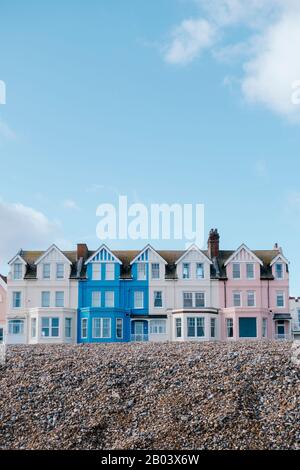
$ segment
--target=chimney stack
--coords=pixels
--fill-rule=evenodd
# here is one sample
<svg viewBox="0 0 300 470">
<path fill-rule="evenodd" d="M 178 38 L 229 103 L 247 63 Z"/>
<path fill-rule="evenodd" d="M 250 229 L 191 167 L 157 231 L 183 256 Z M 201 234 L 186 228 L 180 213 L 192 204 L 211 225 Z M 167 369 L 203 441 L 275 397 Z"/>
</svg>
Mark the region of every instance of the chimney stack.
<svg viewBox="0 0 300 470">
<path fill-rule="evenodd" d="M 86 244 L 77 244 L 77 260 L 80 260 L 78 259 L 83 258 L 85 261 L 88 257 L 88 248 Z"/>
<path fill-rule="evenodd" d="M 220 236 L 218 232 L 218 229 L 211 229 L 209 233 L 208 246 L 208 254 L 211 259 L 218 257 L 219 253 L 219 244 Z"/>
</svg>

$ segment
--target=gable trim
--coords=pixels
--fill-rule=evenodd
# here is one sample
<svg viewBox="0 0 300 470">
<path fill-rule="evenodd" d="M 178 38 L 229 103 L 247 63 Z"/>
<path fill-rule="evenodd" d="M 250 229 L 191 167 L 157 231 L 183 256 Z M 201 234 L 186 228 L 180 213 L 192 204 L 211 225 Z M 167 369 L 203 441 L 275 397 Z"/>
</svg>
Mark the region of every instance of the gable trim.
<svg viewBox="0 0 300 470">
<path fill-rule="evenodd" d="M 289 264 L 289 261 L 287 259 L 283 254 L 279 253 L 271 262 L 270 265 L 271 267 L 280 260 L 287 264 Z"/>
<path fill-rule="evenodd" d="M 37 265 L 53 250 L 55 250 L 63 256 L 64 258 L 69 264 L 69 265 L 73 264 L 71 262 L 58 247 L 54 244 L 52 244 L 33 264 Z"/>
<path fill-rule="evenodd" d="M 112 262 L 116 262 L 122 265 L 122 263 L 118 257 L 104 244 L 102 244 L 95 253 L 92 254 L 85 263 L 86 266 L 88 264 L 94 261 L 93 260 L 104 248 L 114 259 L 114 261 L 109 261 Z M 106 261 L 101 261 L 104 262 L 108 262 Z M 98 260 L 97 262 L 99 262 Z"/>
<path fill-rule="evenodd" d="M 163 263 L 166 265 L 167 265 L 167 263 L 165 259 L 149 244 L 141 251 L 140 251 L 138 255 L 131 261 L 130 265 L 131 265 L 137 262 L 140 257 L 148 250 L 149 250 L 157 256 L 161 261 Z"/>
<path fill-rule="evenodd" d="M 21 250 L 7 263 L 10 265 L 14 264 L 17 259 L 19 259 L 25 266 L 27 265 L 26 261 L 22 258 L 21 253 L 20 255 Z"/>
<path fill-rule="evenodd" d="M 199 247 L 195 244 L 194 244 L 190 246 L 183 254 L 175 263 L 176 265 L 180 263 L 186 256 L 190 251 L 194 251 L 194 250 L 198 252 L 209 264 L 213 264 L 211 259 L 206 256 Z"/>
<path fill-rule="evenodd" d="M 228 259 L 224 264 L 225 268 L 230 262 L 232 262 L 235 257 L 236 257 L 238 253 L 244 249 L 247 253 L 253 257 L 262 267 L 263 265 L 263 264 L 262 260 L 255 255 L 245 244 L 242 244 Z"/>
</svg>

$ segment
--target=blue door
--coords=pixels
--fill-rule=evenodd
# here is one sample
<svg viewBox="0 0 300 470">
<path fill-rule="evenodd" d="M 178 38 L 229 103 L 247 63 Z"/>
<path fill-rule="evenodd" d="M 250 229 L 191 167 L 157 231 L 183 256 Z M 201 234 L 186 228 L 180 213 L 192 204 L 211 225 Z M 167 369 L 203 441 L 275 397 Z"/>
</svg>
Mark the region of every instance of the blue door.
<svg viewBox="0 0 300 470">
<path fill-rule="evenodd" d="M 240 318 L 239 321 L 239 337 L 242 338 L 256 338 L 257 336 L 257 322 L 256 318 Z"/>
</svg>

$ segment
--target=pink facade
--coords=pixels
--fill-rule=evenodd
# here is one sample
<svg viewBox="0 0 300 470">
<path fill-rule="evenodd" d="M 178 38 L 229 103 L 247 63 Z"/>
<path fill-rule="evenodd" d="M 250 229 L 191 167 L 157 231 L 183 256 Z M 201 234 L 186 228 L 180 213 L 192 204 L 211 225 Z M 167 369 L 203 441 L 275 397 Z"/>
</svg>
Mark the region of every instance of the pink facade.
<svg viewBox="0 0 300 470">
<path fill-rule="evenodd" d="M 281 249 L 276 246 L 274 250 L 264 251 L 251 251 L 243 244 L 239 249 L 224 260 L 224 278 L 219 282 L 220 318 L 220 335 L 222 340 L 252 339 L 288 339 L 291 334 L 291 324 L 289 310 L 289 281 L 288 262 L 283 255 Z"/>
</svg>

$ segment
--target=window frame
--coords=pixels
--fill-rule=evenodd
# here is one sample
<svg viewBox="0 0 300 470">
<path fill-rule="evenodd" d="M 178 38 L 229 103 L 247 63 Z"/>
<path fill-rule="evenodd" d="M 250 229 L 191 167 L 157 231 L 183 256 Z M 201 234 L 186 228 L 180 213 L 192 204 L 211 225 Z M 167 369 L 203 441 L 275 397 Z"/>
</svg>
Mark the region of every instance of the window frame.
<svg viewBox="0 0 300 470">
<path fill-rule="evenodd" d="M 12 308 L 14 309 L 18 309 L 22 308 L 22 292 L 20 291 L 13 291 L 12 300 Z"/>
<path fill-rule="evenodd" d="M 176 318 L 175 321 L 175 326 L 176 338 L 182 338 L 183 334 L 182 327 L 182 318 Z M 178 335 L 178 330 L 180 330 L 180 335 Z"/>
<path fill-rule="evenodd" d="M 158 263 L 151 263 L 151 276 L 152 280 L 159 280 L 160 278 L 160 264 Z M 158 275 L 156 276 L 152 275 L 156 272 Z M 156 268 L 153 267 L 155 266 Z"/>
<path fill-rule="evenodd" d="M 205 277 L 205 271 L 204 264 L 203 262 L 199 262 L 197 263 L 196 264 L 196 279 L 199 280 L 204 279 Z M 202 275 L 199 276 L 199 269 L 200 265 L 202 270 Z"/>
<path fill-rule="evenodd" d="M 42 268 L 42 275 L 43 279 L 48 280 L 52 279 L 51 278 L 51 263 L 43 263 Z M 49 271 L 49 273 L 45 274 L 46 268 L 45 270 L 46 266 L 48 267 Z"/>
<path fill-rule="evenodd" d="M 82 318 L 81 321 L 80 329 L 81 335 L 81 339 L 87 339 L 88 337 L 88 319 L 86 318 Z M 84 336 L 83 331 L 87 332 L 86 333 Z"/>
<path fill-rule="evenodd" d="M 162 291 L 157 291 L 156 289 L 153 293 L 153 304 L 154 308 L 159 308 L 159 309 L 163 308 L 163 295 Z M 157 298 L 157 294 L 160 294 L 160 305 L 156 305 Z"/>
<path fill-rule="evenodd" d="M 248 290 L 247 293 L 247 307 L 250 308 L 256 308 L 256 291 L 252 290 Z M 250 295 L 253 294 L 253 305 L 250 305 L 249 302 L 249 295 Z"/>
<path fill-rule="evenodd" d="M 164 319 L 154 319 L 150 320 L 150 326 L 149 331 L 150 329 L 150 334 L 155 335 L 166 335 L 167 333 L 167 329 L 166 320 Z M 162 327 L 163 325 L 163 329 Z"/>
<path fill-rule="evenodd" d="M 14 263 L 13 268 L 13 280 L 22 280 L 23 276 L 23 264 L 21 263 L 16 263 L 18 262 Z M 17 265 L 19 269 L 19 276 L 16 276 L 16 269 Z"/>
<path fill-rule="evenodd" d="M 56 264 L 56 278 L 57 280 L 61 280 L 65 278 L 65 267 L 64 263 L 59 262 L 57 263 Z M 59 271 L 59 267 L 62 267 L 62 275 L 58 275 L 61 274 Z"/>
<path fill-rule="evenodd" d="M 106 290 L 104 294 L 104 304 L 105 308 L 115 308 L 115 294 L 114 290 Z M 110 302 L 107 302 L 108 299 L 107 298 L 108 295 L 110 295 L 112 296 L 110 300 Z"/>
<path fill-rule="evenodd" d="M 182 279 L 187 280 L 189 280 L 191 277 L 191 272 L 190 268 L 191 264 L 189 263 L 182 263 Z"/>
<path fill-rule="evenodd" d="M 119 318 L 121 317 L 117 318 L 116 319 L 116 339 L 120 339 L 119 340 L 123 339 L 124 335 L 123 330 L 123 318 Z M 118 335 L 118 328 L 119 330 L 118 322 L 121 322 L 121 335 Z"/>
<path fill-rule="evenodd" d="M 65 338 L 70 339 L 72 339 L 72 326 L 73 322 L 71 317 L 66 317 L 65 320 L 64 324 L 65 334 Z M 70 334 L 68 336 L 67 332 L 69 329 Z M 69 322 L 69 325 L 66 324 Z"/>
<path fill-rule="evenodd" d="M 255 278 L 255 265 L 252 261 L 251 263 L 246 263 L 246 276 L 247 280 L 254 280 Z M 251 265 L 252 271 L 252 276 L 249 276 L 248 270 L 248 266 L 249 268 Z"/>
<path fill-rule="evenodd" d="M 115 279 L 115 263 L 110 262 L 106 262 L 108 263 L 105 263 L 105 280 L 108 281 L 114 281 Z"/>
<path fill-rule="evenodd" d="M 233 318 L 226 318 L 226 337 L 230 339 L 233 338 L 234 338 L 234 323 Z M 228 334 L 231 333 L 233 334 Z"/>
<path fill-rule="evenodd" d="M 63 291 L 55 291 L 55 308 L 65 308 L 65 292 Z M 62 305 L 58 305 L 59 301 L 58 303 L 58 294 L 62 294 Z"/>
<path fill-rule="evenodd" d="M 232 265 L 232 278 L 235 280 L 240 280 L 241 278 L 241 263 L 237 262 L 233 262 Z M 235 267 L 237 267 L 238 265 L 239 271 L 239 276 L 235 276 L 236 270 L 235 272 Z"/>
<path fill-rule="evenodd" d="M 136 310 L 140 310 L 144 309 L 144 291 L 140 290 L 135 290 L 134 293 L 134 309 Z M 140 306 L 137 306 L 137 299 L 139 294 L 140 296 L 140 301 L 141 299 Z"/>
<path fill-rule="evenodd" d="M 56 338 L 60 338 L 60 318 L 58 317 L 41 317 L 41 337 L 44 338 L 49 338 L 51 339 Z M 43 335 L 43 330 L 48 330 L 49 334 L 48 335 L 44 334 Z M 48 322 L 48 326 L 43 326 L 43 324 L 46 320 Z M 54 330 L 57 330 L 57 334 L 53 334 Z M 57 325 L 53 325 L 54 321 L 56 322 L 57 320 Z"/>
<path fill-rule="evenodd" d="M 146 267 L 147 263 L 145 262 L 138 262 L 137 265 L 137 280 L 139 281 L 143 281 L 147 280 L 147 272 Z M 143 268 L 142 270 L 140 269 Z"/>
<path fill-rule="evenodd" d="M 94 262 L 93 264 L 92 262 L 92 280 L 94 281 L 98 281 L 102 280 L 102 264 L 98 262 Z"/>
</svg>

